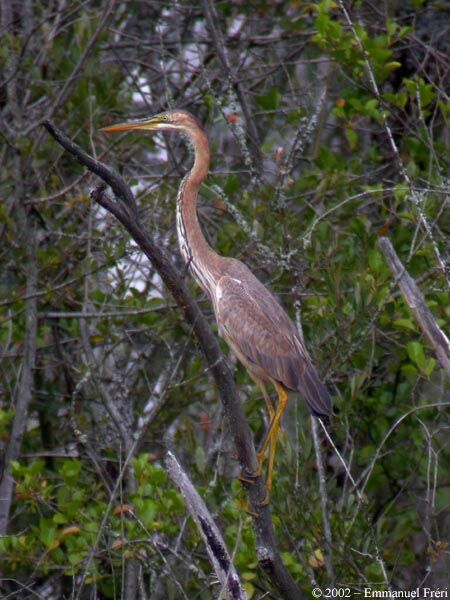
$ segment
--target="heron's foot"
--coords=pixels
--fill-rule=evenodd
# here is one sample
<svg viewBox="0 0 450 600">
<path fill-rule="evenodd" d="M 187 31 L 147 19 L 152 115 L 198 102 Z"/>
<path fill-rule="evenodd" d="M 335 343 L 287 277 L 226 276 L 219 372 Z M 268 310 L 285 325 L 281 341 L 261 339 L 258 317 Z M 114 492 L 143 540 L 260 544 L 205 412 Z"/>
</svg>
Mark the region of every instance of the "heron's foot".
<svg viewBox="0 0 450 600">
<path fill-rule="evenodd" d="M 246 513 L 255 518 L 257 518 L 259 517 L 259 513 L 253 510 L 249 502 L 247 502 L 247 506 L 245 510 Z"/>
<path fill-rule="evenodd" d="M 242 468 L 238 476 L 239 480 L 245 483 L 251 484 L 251 485 L 255 484 L 255 480 L 260 476 L 261 472 L 261 469 L 259 464 L 256 470 L 257 471 L 252 472 L 248 471 L 245 467 Z"/>
</svg>

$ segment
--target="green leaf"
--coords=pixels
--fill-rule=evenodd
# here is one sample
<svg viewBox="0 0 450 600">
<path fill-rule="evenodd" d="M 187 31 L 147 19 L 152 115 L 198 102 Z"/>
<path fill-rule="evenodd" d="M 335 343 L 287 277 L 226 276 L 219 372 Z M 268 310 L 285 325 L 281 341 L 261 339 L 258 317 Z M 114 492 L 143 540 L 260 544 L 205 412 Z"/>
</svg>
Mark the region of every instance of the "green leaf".
<svg viewBox="0 0 450 600">
<path fill-rule="evenodd" d="M 216 104 L 216 100 L 214 98 L 211 94 L 208 93 L 203 96 L 203 101 L 208 110 L 208 112 L 210 112 L 214 110 Z"/>
<path fill-rule="evenodd" d="M 393 191 L 394 198 L 398 201 L 402 201 L 405 200 L 408 194 L 408 188 L 404 185 L 406 184 L 396 184 Z"/>
<path fill-rule="evenodd" d="M 58 512 L 54 514 L 53 518 L 53 522 L 57 525 L 66 524 L 68 521 L 68 517 L 60 512 Z"/>
<path fill-rule="evenodd" d="M 223 188 L 225 193 L 225 194 L 230 196 L 234 194 L 237 190 L 239 190 L 241 185 L 239 179 L 236 175 L 232 174 L 227 177 L 226 182 Z"/>
<path fill-rule="evenodd" d="M 412 362 L 416 364 L 419 368 L 424 366 L 426 363 L 426 359 L 424 351 L 423 346 L 420 342 L 412 341 L 407 343 L 406 347 L 408 355 Z"/>
<path fill-rule="evenodd" d="M 44 545 L 48 547 L 52 545 L 52 543 L 56 540 L 57 536 L 57 530 L 54 526 L 51 519 L 40 518 L 39 529 L 40 539 Z"/>
<path fill-rule="evenodd" d="M 345 133 L 347 140 L 352 151 L 356 148 L 359 138 L 358 134 L 352 129 L 348 128 L 346 128 Z"/>
<path fill-rule="evenodd" d="M 392 52 L 390 49 L 377 46 L 373 46 L 375 47 L 370 48 L 369 52 L 370 56 L 374 62 L 380 65 L 384 65 L 385 62 L 392 56 Z"/>
<path fill-rule="evenodd" d="M 393 320 L 393 325 L 396 327 L 412 331 L 416 331 L 417 329 L 414 322 L 413 323 L 412 319 L 406 318 L 401 318 L 394 321 Z"/>
<path fill-rule="evenodd" d="M 346 115 L 347 116 L 344 108 L 337 106 L 332 109 L 332 113 L 338 118 L 342 119 L 346 119 Z"/>
<path fill-rule="evenodd" d="M 368 255 L 368 259 L 369 265 L 371 269 L 375 274 L 380 273 L 384 266 L 384 261 L 383 257 L 380 252 L 376 249 L 371 249 Z"/>
<path fill-rule="evenodd" d="M 398 24 L 395 21 L 391 20 L 387 20 L 386 24 L 386 28 L 387 32 L 390 36 L 394 35 L 398 28 Z"/>
<path fill-rule="evenodd" d="M 379 116 L 379 112 L 377 109 L 378 104 L 378 100 L 376 98 L 372 98 L 365 103 L 364 107 L 364 111 L 367 116 L 370 116 L 376 118 Z"/>
<path fill-rule="evenodd" d="M 268 111 L 277 109 L 281 100 L 282 96 L 280 92 L 279 92 L 277 88 L 273 88 L 266 94 L 258 97 L 257 100 L 258 105 L 264 110 L 268 110 Z"/>
<path fill-rule="evenodd" d="M 425 376 L 430 377 L 436 365 L 436 360 L 431 357 L 426 360 L 425 364 L 421 369 L 421 371 Z"/>
<path fill-rule="evenodd" d="M 138 516 L 145 526 L 145 527 L 149 528 L 153 526 L 157 512 L 157 507 L 155 502 L 150 499 L 146 499 L 142 504 L 142 505 L 138 511 Z"/>
<path fill-rule="evenodd" d="M 327 14 L 323 13 L 322 13 L 317 16 L 315 23 L 315 25 L 317 32 L 323 36 L 325 36 L 330 22 L 330 18 Z"/>
<path fill-rule="evenodd" d="M 408 96 L 406 92 L 397 92 L 396 93 L 386 92 L 383 95 L 386 101 L 391 103 L 397 107 L 402 109 L 405 107 L 408 100 Z"/>
<path fill-rule="evenodd" d="M 61 470 L 61 474 L 64 479 L 68 484 L 72 484 L 77 483 L 78 478 L 81 470 L 82 469 L 82 465 L 81 461 L 77 460 L 68 460 L 63 463 Z"/>
<path fill-rule="evenodd" d="M 436 99 L 436 93 L 434 90 L 433 84 L 427 84 L 421 77 L 415 77 L 411 79 L 404 78 L 403 83 L 407 89 L 413 101 L 417 101 L 417 95 L 419 95 L 420 103 L 422 109 L 428 105 Z"/>
<path fill-rule="evenodd" d="M 395 70 L 396 70 L 402 66 L 402 63 L 401 63 L 397 61 L 392 61 L 390 62 L 385 64 L 383 68 L 385 72 L 389 73 L 394 71 Z"/>
</svg>

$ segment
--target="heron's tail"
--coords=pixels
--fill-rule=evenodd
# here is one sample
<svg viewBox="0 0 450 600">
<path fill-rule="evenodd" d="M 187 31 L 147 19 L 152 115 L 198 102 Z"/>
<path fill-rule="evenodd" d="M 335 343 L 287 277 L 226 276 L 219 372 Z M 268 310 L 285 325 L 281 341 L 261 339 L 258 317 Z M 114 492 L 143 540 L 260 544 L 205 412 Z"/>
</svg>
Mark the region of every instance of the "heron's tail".
<svg viewBox="0 0 450 600">
<path fill-rule="evenodd" d="M 301 381 L 298 382 L 298 390 L 306 400 L 313 415 L 315 416 L 322 417 L 331 415 L 333 411 L 332 402 L 330 395 L 327 389 L 320 379 L 318 374 L 314 368 L 309 368 L 302 374 Z"/>
</svg>

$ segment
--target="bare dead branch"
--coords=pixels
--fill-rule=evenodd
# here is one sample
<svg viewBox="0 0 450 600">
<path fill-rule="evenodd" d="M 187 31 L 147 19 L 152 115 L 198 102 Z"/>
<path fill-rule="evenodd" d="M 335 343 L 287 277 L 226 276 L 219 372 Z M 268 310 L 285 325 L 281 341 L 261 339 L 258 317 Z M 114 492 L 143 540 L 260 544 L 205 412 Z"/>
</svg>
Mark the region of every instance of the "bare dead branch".
<svg viewBox="0 0 450 600">
<path fill-rule="evenodd" d="M 420 328 L 426 336 L 434 350 L 438 359 L 445 370 L 450 376 L 450 343 L 447 337 L 438 325 L 432 313 L 427 305 L 424 297 L 413 279 L 406 270 L 395 251 L 389 239 L 385 237 L 381 237 L 378 241 L 378 245 L 384 256 L 392 272 L 406 302 L 413 313 Z"/>
<path fill-rule="evenodd" d="M 130 213 L 137 219 L 137 209 L 133 195 L 129 187 L 122 178 L 105 164 L 95 159 L 86 153 L 73 141 L 52 125 L 51 121 L 45 120 L 42 124 L 55 139 L 82 164 L 92 172 L 99 176 L 102 180 L 106 181 L 113 191 L 125 211 Z"/>
<path fill-rule="evenodd" d="M 298 127 L 286 157 L 276 190 L 274 206 L 279 210 L 283 210 L 286 208 L 285 187 L 293 168 L 296 154 L 303 153 L 305 143 L 311 139 L 313 131 L 317 128 L 320 115 L 323 113 L 327 94 L 327 78 L 324 77 L 320 88 L 317 94 L 314 111 L 306 124 L 302 120 Z"/>
<path fill-rule="evenodd" d="M 182 494 L 189 512 L 195 521 L 205 543 L 210 560 L 227 598 L 231 600 L 238 599 L 247 599 L 247 595 L 241 584 L 237 573 L 220 532 L 206 505 L 173 453 L 169 451 L 166 456 L 166 464 L 169 475 Z"/>
</svg>

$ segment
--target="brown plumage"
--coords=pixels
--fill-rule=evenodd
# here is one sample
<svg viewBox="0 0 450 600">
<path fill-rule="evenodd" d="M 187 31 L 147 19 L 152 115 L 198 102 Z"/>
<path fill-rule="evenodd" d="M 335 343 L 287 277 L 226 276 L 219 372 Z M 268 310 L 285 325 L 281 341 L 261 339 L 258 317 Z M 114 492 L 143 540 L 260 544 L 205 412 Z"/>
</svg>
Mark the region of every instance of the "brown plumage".
<svg viewBox="0 0 450 600">
<path fill-rule="evenodd" d="M 212 302 L 220 334 L 226 341 L 261 389 L 269 412 L 270 422 L 269 428 L 259 453 L 260 463 L 269 447 L 269 462 L 266 487 L 270 492 L 276 442 L 280 420 L 287 401 L 287 390 L 299 392 L 307 402 L 313 414 L 317 416 L 331 415 L 332 405 L 330 395 L 321 381 L 304 344 L 294 324 L 274 297 L 244 264 L 235 259 L 220 256 L 208 246 L 198 222 L 196 208 L 197 195 L 201 184 L 208 174 L 210 156 L 208 140 L 202 126 L 194 116 L 185 111 L 175 110 L 139 121 L 111 126 L 102 130 L 109 132 L 132 130 L 168 131 L 175 130 L 187 136 L 194 146 L 195 158 L 193 167 L 181 183 L 177 199 L 177 227 L 180 249 L 194 277 L 207 294 Z M 266 383 L 272 383 L 276 388 L 279 398 L 278 407 L 274 408 L 266 390 Z"/>
<path fill-rule="evenodd" d="M 275 381 L 281 384 L 289 390 L 300 392 L 308 403 L 312 412 L 319 417 L 331 414 L 331 401 L 328 392 L 322 383 L 296 328 L 284 310 L 271 294 L 244 264 L 230 259 L 225 274 L 218 281 L 214 306 L 220 333 L 237 353 L 240 359 L 255 378 L 266 383 Z"/>
</svg>

